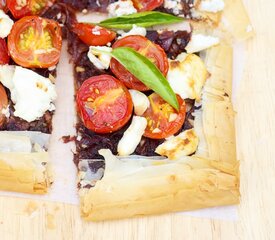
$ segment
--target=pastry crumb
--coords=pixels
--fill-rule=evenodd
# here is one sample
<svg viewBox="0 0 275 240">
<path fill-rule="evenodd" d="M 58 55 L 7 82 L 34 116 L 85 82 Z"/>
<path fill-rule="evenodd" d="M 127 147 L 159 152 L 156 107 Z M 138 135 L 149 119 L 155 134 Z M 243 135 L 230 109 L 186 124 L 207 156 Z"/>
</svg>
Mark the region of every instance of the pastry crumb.
<svg viewBox="0 0 275 240">
<path fill-rule="evenodd" d="M 60 208 L 61 207 L 57 206 L 54 208 L 54 212 L 55 210 L 56 212 L 60 210 Z"/>
<path fill-rule="evenodd" d="M 38 208 L 39 208 L 36 202 L 30 201 L 29 201 L 24 210 L 24 213 L 26 213 L 30 216 L 32 216 L 36 211 L 37 213 Z"/>
<path fill-rule="evenodd" d="M 46 225 L 47 229 L 55 229 L 56 227 L 55 218 L 53 214 L 47 213 L 46 218 Z"/>
</svg>

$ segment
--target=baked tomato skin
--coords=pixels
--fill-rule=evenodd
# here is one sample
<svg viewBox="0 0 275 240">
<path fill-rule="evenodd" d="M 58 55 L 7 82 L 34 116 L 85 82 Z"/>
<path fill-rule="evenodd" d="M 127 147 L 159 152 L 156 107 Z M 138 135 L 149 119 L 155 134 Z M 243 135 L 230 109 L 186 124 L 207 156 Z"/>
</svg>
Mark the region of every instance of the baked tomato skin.
<svg viewBox="0 0 275 240">
<path fill-rule="evenodd" d="M 142 116 L 146 118 L 148 123 L 145 131 L 144 136 L 152 139 L 163 139 L 171 136 L 178 132 L 181 128 L 184 123 L 186 112 L 186 108 L 185 101 L 178 95 L 176 95 L 179 103 L 180 108 L 178 112 L 170 105 L 166 102 L 158 95 L 156 93 L 152 93 L 149 97 L 150 105 L 149 107 Z"/>
<path fill-rule="evenodd" d="M 157 66 L 164 76 L 166 76 L 168 71 L 168 60 L 165 51 L 158 45 L 152 42 L 146 38 L 142 36 L 136 35 L 131 35 L 118 40 L 113 44 L 113 48 L 122 47 L 129 47 L 137 51 L 141 54 L 145 56 L 153 62 Z M 111 59 L 110 68 L 111 70 L 117 78 L 123 82 L 128 88 L 135 89 L 141 91 L 146 91 L 150 89 L 145 85 L 127 70 L 116 60 L 113 58 Z"/>
<path fill-rule="evenodd" d="M 52 5 L 54 1 L 52 0 L 7 0 L 7 6 L 10 11 L 15 19 L 18 19 L 27 16 L 34 15 L 38 15 L 42 13 L 45 10 Z"/>
<path fill-rule="evenodd" d="M 47 68 L 56 65 L 58 62 L 60 57 L 62 44 L 62 34 L 61 29 L 58 23 L 52 20 L 47 19 L 36 16 L 27 16 L 17 21 L 13 26 L 11 32 L 8 37 L 8 49 L 11 56 L 14 61 L 19 65 L 29 68 Z"/>
<path fill-rule="evenodd" d="M 153 10 L 158 7 L 162 5 L 164 1 L 165 0 L 132 0 L 135 8 L 140 12 L 147 11 L 149 11 Z"/>
<path fill-rule="evenodd" d="M 9 11 L 8 10 L 8 8 L 6 4 L 6 0 L 0 0 L 0 9 L 4 11 L 5 12 Z"/>
<path fill-rule="evenodd" d="M 0 65 L 4 65 L 9 63 L 10 58 L 8 50 L 6 43 L 6 41 L 5 40 L 0 38 Z"/>
<path fill-rule="evenodd" d="M 120 81 L 113 77 L 109 75 L 101 75 L 99 76 L 92 77 L 84 81 L 84 82 L 77 92 L 76 99 L 78 110 L 79 115 L 83 122 L 86 127 L 91 130 L 97 133 L 110 133 L 118 130 L 124 126 L 129 120 L 131 116 L 133 109 L 133 105 L 132 101 L 131 96 L 128 90 Z"/>
<path fill-rule="evenodd" d="M 0 83 L 0 128 L 3 125 L 6 119 L 6 117 L 2 112 L 2 110 L 7 108 L 8 106 L 8 98 L 5 90 L 3 86 Z"/>
<path fill-rule="evenodd" d="M 82 41 L 88 45 L 93 46 L 103 46 L 112 41 L 116 37 L 116 33 L 105 28 L 91 24 L 83 23 L 75 23 L 72 28 L 72 30 Z"/>
</svg>

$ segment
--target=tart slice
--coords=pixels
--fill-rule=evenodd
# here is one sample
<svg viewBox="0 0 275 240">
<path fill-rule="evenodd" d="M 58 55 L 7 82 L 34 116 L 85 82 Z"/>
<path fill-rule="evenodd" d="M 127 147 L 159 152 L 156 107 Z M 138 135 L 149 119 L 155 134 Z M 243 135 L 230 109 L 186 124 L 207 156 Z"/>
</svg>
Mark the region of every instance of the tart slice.
<svg viewBox="0 0 275 240">
<path fill-rule="evenodd" d="M 0 190 L 13 191 L 41 194 L 46 193 L 52 182 L 51 174 L 49 171 L 49 159 L 48 146 L 50 135 L 52 131 L 52 120 L 55 108 L 54 102 L 57 96 L 54 82 L 56 70 L 55 69 L 60 57 L 62 36 L 59 24 L 52 20 L 36 16 L 22 16 L 18 19 L 12 19 L 0 9 L 0 16 L 1 20 L 0 31 L 2 33 L 0 44 L 1 51 L 0 54 L 0 159 Z"/>
<path fill-rule="evenodd" d="M 86 10 L 108 11 L 111 18 L 92 26 L 90 33 L 76 29 L 78 25 L 73 24 L 68 36 L 69 47 L 75 71 L 76 100 L 78 115 L 75 162 L 79 171 L 79 190 L 81 205 L 81 213 L 84 219 L 95 221 L 139 216 L 225 205 L 235 204 L 239 202 L 239 173 L 235 147 L 234 112 L 231 102 L 232 70 L 233 57 L 231 43 L 231 38 L 243 39 L 248 38 L 253 33 L 241 1 L 213 1 L 209 0 L 193 1 L 141 1 L 97 1 L 97 5 L 88 2 L 65 1 L 86 14 Z M 144 26 L 152 26 L 156 23 L 138 21 L 142 15 L 143 19 L 153 10 L 172 14 L 191 19 L 169 30 L 167 28 L 160 30 L 145 29 Z M 99 43 L 95 46 L 91 41 L 85 41 L 90 38 L 94 41 L 100 38 L 102 31 L 113 36 L 114 29 L 117 33 L 115 39 Z M 133 18 L 135 22 L 130 31 L 125 32 Z"/>
<path fill-rule="evenodd" d="M 240 1 L 212 1 L 208 0 L 194 1 L 140 1 L 114 1 L 80 2 L 64 1 L 85 14 L 88 10 L 104 12 L 108 11 L 111 18 L 98 24 L 77 23 L 76 17 L 67 22 L 69 50 L 74 66 L 77 111 L 78 115 L 75 162 L 79 171 L 79 180 L 78 184 L 81 204 L 81 212 L 84 219 L 95 221 L 138 216 L 232 204 L 239 203 L 239 174 L 235 146 L 234 113 L 231 102 L 232 55 L 231 38 L 244 39 L 252 34 L 247 16 Z M 147 14 L 158 14 L 159 11 L 191 19 L 171 30 L 165 29 L 156 30 L 143 28 L 157 24 L 145 21 Z M 134 24 L 129 29 L 129 22 L 136 20 Z M 138 19 L 143 16 L 143 22 Z"/>
</svg>

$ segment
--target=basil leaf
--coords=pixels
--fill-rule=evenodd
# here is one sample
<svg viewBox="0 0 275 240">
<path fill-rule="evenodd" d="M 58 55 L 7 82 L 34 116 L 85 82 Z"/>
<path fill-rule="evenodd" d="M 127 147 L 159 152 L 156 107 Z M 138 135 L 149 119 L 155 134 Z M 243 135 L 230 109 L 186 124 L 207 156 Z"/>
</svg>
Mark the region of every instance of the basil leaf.
<svg viewBox="0 0 275 240">
<path fill-rule="evenodd" d="M 167 102 L 179 112 L 179 105 L 178 101 L 174 92 L 170 86 L 169 83 L 156 66 L 147 58 L 137 52 L 131 48 L 125 47 L 114 48 L 111 53 L 112 57 L 113 57 L 119 62 L 130 72 L 137 78 L 147 86 L 154 91 L 159 95 Z"/>
<path fill-rule="evenodd" d="M 143 12 L 112 18 L 110 18 L 99 23 L 99 25 L 108 28 L 129 29 L 131 29 L 134 24 L 141 27 L 150 27 L 155 25 L 168 24 L 175 23 L 183 21 L 183 18 L 177 17 L 170 14 L 153 11 L 149 11 L 147 12 Z"/>
</svg>

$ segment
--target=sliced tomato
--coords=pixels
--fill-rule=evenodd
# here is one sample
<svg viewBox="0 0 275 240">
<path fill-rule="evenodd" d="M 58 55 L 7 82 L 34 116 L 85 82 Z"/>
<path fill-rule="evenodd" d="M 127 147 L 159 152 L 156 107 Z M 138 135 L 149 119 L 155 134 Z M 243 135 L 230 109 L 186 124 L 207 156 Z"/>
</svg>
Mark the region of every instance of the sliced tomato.
<svg viewBox="0 0 275 240">
<path fill-rule="evenodd" d="M 18 64 L 24 67 L 47 68 L 53 66 L 58 62 L 60 57 L 62 44 L 62 34 L 61 29 L 58 23 L 52 20 L 47 19 L 35 16 L 27 16 L 17 21 L 13 26 L 11 32 L 8 37 L 8 48 L 11 56 L 14 61 Z"/>
<path fill-rule="evenodd" d="M 78 35 L 78 36 L 82 41 L 88 45 L 97 46 L 101 46 L 105 45 L 110 42 L 116 37 L 116 33 L 105 28 L 91 24 L 83 23 L 77 23 L 73 25 L 73 27 L 72 31 Z"/>
<path fill-rule="evenodd" d="M 76 96 L 78 109 L 79 114 L 85 126 L 89 129 L 97 133 L 110 133 L 115 131 L 119 129 L 125 125 L 129 120 L 131 116 L 133 109 L 133 105 L 130 94 L 128 90 L 120 81 L 113 77 L 109 75 L 101 75 L 99 76 L 91 77 L 84 82 L 78 91 Z"/>
<path fill-rule="evenodd" d="M 8 106 L 8 98 L 5 90 L 3 86 L 0 83 L 0 126 L 2 126 L 5 121 L 6 117 L 2 112 L 2 110 L 7 108 Z"/>
<path fill-rule="evenodd" d="M 164 1 L 165 0 L 132 0 L 135 8 L 140 12 L 147 11 L 149 11 L 153 10 L 158 7 L 162 5 Z"/>
<path fill-rule="evenodd" d="M 13 17 L 17 19 L 21 18 L 25 16 L 31 15 L 31 12 L 29 6 L 29 0 L 25 1 L 23 0 L 19 0 L 17 4 L 17 0 L 7 0 L 7 6 L 11 13 L 12 13 Z"/>
<path fill-rule="evenodd" d="M 34 15 L 38 15 L 44 11 L 46 9 L 52 5 L 54 1 L 52 0 L 7 0 L 7 6 L 10 11 L 14 17 L 14 18 L 18 19 L 27 16 Z"/>
<path fill-rule="evenodd" d="M 118 40 L 114 43 L 113 48 L 122 47 L 129 47 L 134 49 L 149 59 L 157 66 L 164 76 L 166 76 L 168 71 L 168 60 L 165 52 L 160 46 L 155 44 L 146 38 L 142 36 L 135 35 L 131 35 Z M 120 80 L 129 88 L 135 89 L 141 91 L 146 91 L 150 89 L 146 86 L 133 75 L 128 71 L 116 60 L 112 57 L 110 65 L 111 70 L 116 76 Z"/>
<path fill-rule="evenodd" d="M 9 63 L 10 57 L 8 52 L 8 48 L 7 47 L 6 42 L 5 40 L 0 38 L 0 65 L 4 65 Z"/>
<path fill-rule="evenodd" d="M 6 3 L 6 0 L 0 0 L 0 9 L 4 11 L 5 12 L 9 11 L 8 10 Z"/>
<path fill-rule="evenodd" d="M 179 131 L 184 123 L 186 112 L 186 107 L 185 102 L 178 94 L 177 97 L 180 108 L 178 112 L 170 105 L 166 102 L 158 95 L 154 93 L 149 96 L 150 105 L 143 115 L 147 120 L 147 126 L 144 135 L 149 138 L 156 139 L 163 139 L 173 135 Z"/>
</svg>

